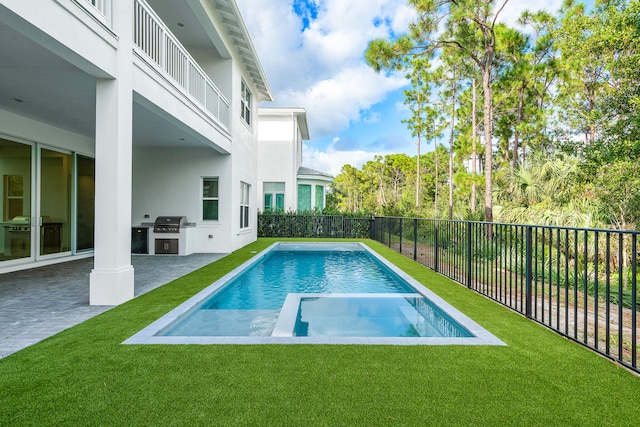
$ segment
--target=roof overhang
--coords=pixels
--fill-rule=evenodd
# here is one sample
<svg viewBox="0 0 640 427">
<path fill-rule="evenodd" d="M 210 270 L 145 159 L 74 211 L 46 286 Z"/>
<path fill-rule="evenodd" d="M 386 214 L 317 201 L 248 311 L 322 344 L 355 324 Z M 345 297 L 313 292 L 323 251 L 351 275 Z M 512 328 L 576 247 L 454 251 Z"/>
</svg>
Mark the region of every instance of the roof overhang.
<svg viewBox="0 0 640 427">
<path fill-rule="evenodd" d="M 302 166 L 297 170 L 297 180 L 304 180 L 322 181 L 332 183 L 334 179 L 334 177 L 326 173 L 315 170 Z"/>
<path fill-rule="evenodd" d="M 275 101 L 267 79 L 244 22 L 239 9 L 235 0 L 211 0 L 214 4 L 215 8 L 220 14 L 228 34 L 236 49 L 243 65 L 258 91 L 258 97 L 259 101 Z"/>
</svg>

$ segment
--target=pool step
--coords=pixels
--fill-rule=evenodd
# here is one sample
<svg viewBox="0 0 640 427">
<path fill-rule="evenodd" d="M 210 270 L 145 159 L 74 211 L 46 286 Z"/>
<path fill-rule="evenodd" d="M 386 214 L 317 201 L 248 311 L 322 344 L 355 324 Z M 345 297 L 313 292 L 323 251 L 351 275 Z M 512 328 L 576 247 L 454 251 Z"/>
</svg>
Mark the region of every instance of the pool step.
<svg viewBox="0 0 640 427">
<path fill-rule="evenodd" d="M 178 323 L 172 330 L 168 331 L 165 335 L 174 336 L 270 336 L 273 329 L 278 318 L 280 310 L 218 310 L 202 309 L 195 312 L 186 320 Z"/>
</svg>

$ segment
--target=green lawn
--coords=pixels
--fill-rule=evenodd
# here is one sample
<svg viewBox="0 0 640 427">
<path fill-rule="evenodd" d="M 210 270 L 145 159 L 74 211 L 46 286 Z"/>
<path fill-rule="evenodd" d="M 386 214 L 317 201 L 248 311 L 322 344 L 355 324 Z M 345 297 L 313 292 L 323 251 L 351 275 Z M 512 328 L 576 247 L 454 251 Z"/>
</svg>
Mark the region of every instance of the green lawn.
<svg viewBox="0 0 640 427">
<path fill-rule="evenodd" d="M 617 365 L 394 252 L 373 241 L 368 244 L 505 342 L 507 347 L 471 346 L 251 345 L 120 345 L 123 341 L 276 240 L 264 238 L 216 262 L 0 361 L 0 425 L 152 425 L 167 426 L 216 425 L 341 425 L 397 425 L 420 426 L 433 425 L 636 426 L 640 424 L 640 378 Z"/>
</svg>

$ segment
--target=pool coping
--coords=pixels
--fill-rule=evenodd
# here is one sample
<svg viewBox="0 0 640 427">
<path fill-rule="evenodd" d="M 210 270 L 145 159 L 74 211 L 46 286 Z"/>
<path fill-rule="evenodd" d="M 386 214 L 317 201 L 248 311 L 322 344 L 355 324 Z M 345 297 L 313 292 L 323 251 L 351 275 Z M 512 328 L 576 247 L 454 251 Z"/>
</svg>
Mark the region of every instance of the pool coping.
<svg viewBox="0 0 640 427">
<path fill-rule="evenodd" d="M 320 344 L 415 345 L 492 345 L 505 346 L 506 344 L 399 268 L 362 242 L 315 242 L 311 243 L 276 242 L 216 281 L 123 342 L 124 344 Z M 206 298 L 218 290 L 245 270 L 264 258 L 270 251 L 294 247 L 298 250 L 311 250 L 330 247 L 334 250 L 362 250 L 367 252 L 392 271 L 406 281 L 420 294 L 428 299 L 474 335 L 474 337 L 456 338 L 430 337 L 316 337 L 274 336 L 274 333 L 282 334 L 282 330 L 275 328 L 271 336 L 159 336 L 155 335 L 192 310 Z M 280 316 L 291 316 L 290 308 L 281 311 Z M 279 317 L 276 327 L 280 321 Z"/>
</svg>

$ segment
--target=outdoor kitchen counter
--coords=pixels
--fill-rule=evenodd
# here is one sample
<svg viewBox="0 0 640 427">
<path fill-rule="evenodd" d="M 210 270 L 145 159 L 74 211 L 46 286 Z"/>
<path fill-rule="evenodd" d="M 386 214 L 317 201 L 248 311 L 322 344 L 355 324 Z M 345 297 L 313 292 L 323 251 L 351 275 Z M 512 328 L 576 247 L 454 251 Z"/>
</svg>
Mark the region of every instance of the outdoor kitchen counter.
<svg viewBox="0 0 640 427">
<path fill-rule="evenodd" d="M 143 222 L 138 225 L 132 226 L 132 230 L 140 229 L 144 229 L 148 230 L 146 234 L 146 241 L 141 247 L 139 242 L 136 243 L 136 247 L 145 249 L 136 251 L 132 250 L 133 253 L 156 255 L 170 254 L 173 255 L 189 255 L 195 252 L 196 234 L 196 223 L 187 223 L 179 228 L 177 232 L 158 232 L 153 230 L 157 223 L 151 222 Z"/>
</svg>

